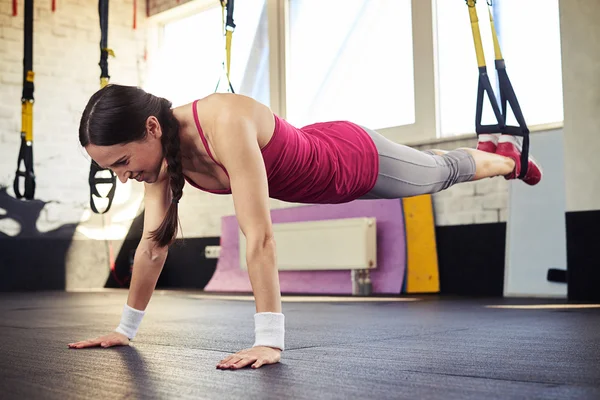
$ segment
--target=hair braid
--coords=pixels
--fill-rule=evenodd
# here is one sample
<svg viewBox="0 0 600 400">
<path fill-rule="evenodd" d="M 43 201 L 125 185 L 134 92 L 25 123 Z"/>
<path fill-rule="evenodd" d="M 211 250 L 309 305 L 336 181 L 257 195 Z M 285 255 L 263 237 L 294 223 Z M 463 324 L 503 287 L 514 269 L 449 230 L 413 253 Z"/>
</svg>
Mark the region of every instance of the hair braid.
<svg viewBox="0 0 600 400">
<path fill-rule="evenodd" d="M 185 180 L 182 171 L 179 132 L 179 124 L 171 109 L 171 103 L 165 99 L 161 99 L 161 112 L 159 118 L 163 132 L 161 141 L 163 149 L 163 153 L 167 162 L 167 172 L 169 177 L 172 194 L 172 200 L 165 217 L 159 228 L 151 233 L 151 237 L 161 246 L 168 246 L 176 239 L 179 222 L 178 213 L 178 203 L 182 196 Z"/>
<path fill-rule="evenodd" d="M 168 171 L 172 193 L 172 200 L 174 204 L 178 203 L 182 196 L 182 193 L 185 182 L 182 170 L 179 133 L 179 124 L 172 112 L 169 104 L 169 109 L 165 111 L 164 121 L 166 126 L 167 135 L 163 136 L 162 144 L 164 153 L 167 161 Z"/>
</svg>

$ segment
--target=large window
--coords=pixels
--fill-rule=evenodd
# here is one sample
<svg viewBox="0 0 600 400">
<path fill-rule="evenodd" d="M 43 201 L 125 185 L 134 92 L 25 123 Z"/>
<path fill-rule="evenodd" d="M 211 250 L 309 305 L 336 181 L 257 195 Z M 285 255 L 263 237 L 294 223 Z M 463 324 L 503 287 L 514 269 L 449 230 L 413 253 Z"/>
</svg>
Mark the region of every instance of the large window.
<svg viewBox="0 0 600 400">
<path fill-rule="evenodd" d="M 415 133 L 410 140 L 433 139 L 435 129 L 444 137 L 474 132 L 478 74 L 468 9 L 464 0 L 439 0 L 434 3 L 435 29 L 423 29 L 424 18 L 429 18 L 430 6 L 418 0 L 285 0 L 289 6 L 288 20 L 274 7 L 269 7 L 274 13 L 268 18 L 266 0 L 235 1 L 235 30 L 233 38 L 231 79 L 236 92 L 250 96 L 270 107 L 270 82 L 281 84 L 285 92 L 285 118 L 297 126 L 328 120 L 351 120 L 374 129 L 392 128 L 388 132 Z M 563 104 L 559 15 L 558 0 L 491 0 L 497 31 L 508 72 L 528 126 L 563 122 Z M 163 24 L 159 52 L 152 55 L 146 88 L 173 101 L 176 106 L 214 92 L 217 81 L 224 76 L 223 61 L 225 56 L 220 3 L 214 0 L 215 6 L 185 18 Z M 497 79 L 494 64 L 494 54 L 486 0 L 477 0 L 480 30 L 490 79 L 497 92 Z M 430 86 L 434 80 L 431 60 L 435 48 L 437 64 L 436 88 L 439 98 L 437 127 L 433 122 L 435 111 L 432 104 L 423 101 L 424 96 L 433 96 Z M 491 107 L 484 103 L 483 124 L 494 123 L 494 116 Z M 285 76 L 278 70 L 270 71 L 269 66 L 278 65 L 283 56 L 280 51 L 285 53 Z M 282 28 L 287 30 L 289 41 L 276 36 Z M 271 38 L 279 40 L 269 48 L 269 28 Z M 516 124 L 514 117 L 509 113 L 508 124 Z M 277 111 L 280 98 L 272 102 Z M 413 15 L 420 23 L 414 26 Z M 415 58 L 418 71 L 414 71 Z"/>
<path fill-rule="evenodd" d="M 509 75 L 516 92 L 526 120 L 529 125 L 543 124 L 563 121 L 563 104 L 561 50 L 559 10 L 558 0 L 503 0 L 496 3 L 501 44 Z M 508 121 L 514 125 L 515 121 Z"/>
<path fill-rule="evenodd" d="M 153 93 L 170 99 L 175 106 L 187 103 L 215 92 L 217 82 L 222 78 L 218 91 L 226 91 L 225 76 L 223 64 L 225 56 L 225 43 L 222 31 L 222 16 L 221 7 L 217 6 L 193 15 L 164 25 L 158 53 L 152 60 L 146 88 Z M 266 0 L 246 0 L 235 2 L 234 20 L 236 25 L 232 42 L 230 79 L 236 93 L 248 95 L 269 106 L 269 50 L 267 30 Z"/>
<path fill-rule="evenodd" d="M 508 74 L 514 88 L 527 124 L 532 125 L 563 122 L 563 110 L 560 34 L 558 0 L 493 0 L 493 13 L 500 43 Z M 437 1 L 438 56 L 441 135 L 446 136 L 474 132 L 478 72 L 468 11 L 465 1 Z M 494 53 L 486 0 L 478 0 L 477 5 L 480 27 L 488 71 L 492 85 L 497 87 L 494 65 Z M 488 103 L 484 103 L 483 123 L 493 123 L 495 119 Z M 516 124 L 514 117 L 509 113 L 508 124 Z"/>
<path fill-rule="evenodd" d="M 325 1 L 305 0 L 290 0 L 289 20 L 289 55 L 286 94 L 287 120 L 299 126 L 321 121 L 347 119 L 376 129 L 415 123 L 411 0 L 329 0 Z"/>
</svg>

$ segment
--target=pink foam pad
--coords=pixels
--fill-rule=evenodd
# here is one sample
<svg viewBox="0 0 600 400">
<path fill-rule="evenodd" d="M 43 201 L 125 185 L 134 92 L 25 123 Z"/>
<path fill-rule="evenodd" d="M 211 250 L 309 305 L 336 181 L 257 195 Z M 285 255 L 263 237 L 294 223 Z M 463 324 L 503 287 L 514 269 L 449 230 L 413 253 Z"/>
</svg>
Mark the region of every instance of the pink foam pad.
<svg viewBox="0 0 600 400">
<path fill-rule="evenodd" d="M 361 200 L 343 204 L 331 205 L 313 205 L 272 210 L 271 214 L 273 223 L 278 223 L 325 220 L 360 217 L 375 217 L 377 221 L 378 265 L 371 273 L 373 294 L 399 294 L 403 286 L 406 266 L 406 248 L 404 222 L 402 204 L 399 200 Z M 239 267 L 239 227 L 235 216 L 224 216 L 222 220 L 221 253 L 215 273 L 204 290 L 211 292 L 252 292 L 248 274 Z M 280 283 L 282 293 L 295 294 L 318 294 L 349 295 L 353 292 L 349 269 L 348 271 L 279 271 Z"/>
</svg>

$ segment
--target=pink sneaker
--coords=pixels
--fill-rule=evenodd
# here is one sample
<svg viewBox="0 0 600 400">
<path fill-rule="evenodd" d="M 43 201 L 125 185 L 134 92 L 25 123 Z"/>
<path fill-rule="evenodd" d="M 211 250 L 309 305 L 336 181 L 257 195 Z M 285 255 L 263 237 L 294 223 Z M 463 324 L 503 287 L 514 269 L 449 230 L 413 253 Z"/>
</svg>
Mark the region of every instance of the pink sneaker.
<svg viewBox="0 0 600 400">
<path fill-rule="evenodd" d="M 514 179 L 518 176 L 521 170 L 521 164 L 522 138 L 510 135 L 501 135 L 496 150 L 496 154 L 511 158 L 515 161 L 515 169 L 510 174 L 505 176 L 506 180 Z M 529 153 L 528 160 L 528 166 L 526 175 L 522 179 L 527 185 L 535 185 L 541 181 L 543 172 L 542 169 L 534 158 Z"/>
<path fill-rule="evenodd" d="M 490 153 L 496 153 L 496 148 L 497 148 L 496 144 L 490 141 L 479 141 L 477 145 L 476 149 L 482 151 Z"/>
<path fill-rule="evenodd" d="M 490 153 L 495 153 L 497 146 L 499 134 L 480 134 L 478 137 L 478 141 L 476 149 L 482 151 Z"/>
</svg>

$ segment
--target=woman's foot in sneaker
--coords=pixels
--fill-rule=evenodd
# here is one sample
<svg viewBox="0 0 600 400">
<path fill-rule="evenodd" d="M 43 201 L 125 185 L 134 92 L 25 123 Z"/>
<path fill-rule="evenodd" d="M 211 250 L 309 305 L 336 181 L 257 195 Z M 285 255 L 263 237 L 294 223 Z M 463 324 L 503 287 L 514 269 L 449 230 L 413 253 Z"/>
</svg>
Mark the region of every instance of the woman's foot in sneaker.
<svg viewBox="0 0 600 400">
<path fill-rule="evenodd" d="M 495 153 L 500 134 L 479 134 L 478 137 L 478 143 L 476 149 L 482 151 L 490 153 Z"/>
<path fill-rule="evenodd" d="M 511 158 L 515 161 L 515 168 L 511 174 L 505 176 L 505 179 L 516 179 L 519 175 L 521 171 L 521 160 L 522 144 L 523 138 L 505 134 L 500 136 L 496 149 L 496 154 Z M 535 185 L 541 181 L 543 172 L 538 162 L 529 153 L 528 162 L 527 173 L 522 179 L 527 185 Z"/>
</svg>

